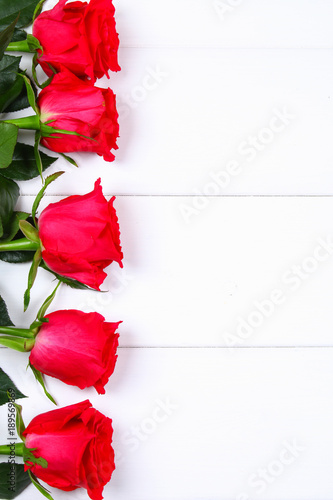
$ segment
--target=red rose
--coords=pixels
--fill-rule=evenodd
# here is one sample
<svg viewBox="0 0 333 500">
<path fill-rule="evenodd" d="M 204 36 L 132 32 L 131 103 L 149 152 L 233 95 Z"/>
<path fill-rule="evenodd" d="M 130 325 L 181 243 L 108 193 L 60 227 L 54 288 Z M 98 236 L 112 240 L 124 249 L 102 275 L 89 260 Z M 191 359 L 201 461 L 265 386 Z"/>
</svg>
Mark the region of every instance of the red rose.
<svg viewBox="0 0 333 500">
<path fill-rule="evenodd" d="M 111 445 L 112 439 L 112 421 L 98 411 L 91 407 L 91 403 L 87 400 L 83 402 L 44 413 L 37 416 L 32 420 L 23 433 L 26 447 L 33 450 L 33 454 L 36 458 L 43 457 L 49 465 L 45 468 L 37 464 L 26 463 L 26 469 L 30 469 L 37 477 L 51 486 L 65 491 L 69 491 L 82 487 L 86 488 L 90 497 L 94 500 L 101 500 L 103 488 L 109 481 L 115 468 L 114 461 L 114 453 Z"/>
<path fill-rule="evenodd" d="M 38 96 L 37 103 L 40 109 L 40 119 L 42 123 L 49 122 L 53 128 L 72 131 L 86 137 L 80 137 L 76 135 L 69 135 L 58 133 L 54 134 L 49 137 L 42 137 L 41 141 L 42 145 L 55 152 L 63 152 L 86 151 L 95 152 L 101 156 L 107 161 L 114 161 L 114 156 L 110 150 L 118 149 L 116 141 L 119 134 L 118 117 L 115 96 L 111 89 L 104 89 L 96 87 L 89 83 L 81 80 L 67 70 L 63 70 L 54 77 L 51 83 L 42 90 Z"/>
<path fill-rule="evenodd" d="M 30 363 L 38 370 L 45 374 L 59 379 L 68 384 L 77 386 L 81 389 L 92 386 L 101 394 L 105 393 L 104 387 L 114 370 L 117 357 L 118 335 L 116 331 L 120 322 L 116 323 L 105 322 L 105 318 L 97 313 L 86 313 L 75 310 L 60 310 L 47 315 L 48 322 L 42 324 L 36 338 L 35 343 L 30 353 Z"/>
<path fill-rule="evenodd" d="M 39 54 L 38 60 L 48 77 L 53 74 L 49 64 L 58 71 L 61 65 L 66 67 L 77 76 L 85 78 L 89 77 L 94 81 L 104 75 L 108 75 L 109 70 L 116 71 L 120 70 L 117 60 L 117 53 L 119 42 L 115 24 L 114 14 L 115 10 L 111 0 L 91 0 L 89 4 L 77 1 L 66 4 L 67 0 L 60 0 L 54 8 L 40 14 L 36 19 L 33 26 L 33 34 L 39 41 L 43 49 Z"/>
<path fill-rule="evenodd" d="M 103 194 L 99 179 L 95 183 L 94 190 L 86 195 L 76 195 L 68 197 L 58 202 L 49 205 L 42 212 L 38 221 L 39 236 L 41 241 L 43 259 L 47 266 L 53 271 L 59 274 L 76 280 L 98 290 L 107 274 L 102 270 L 116 260 L 122 268 L 122 260 L 123 256 L 120 244 L 120 235 L 117 215 L 113 206 L 114 196 L 108 203 Z"/>
</svg>

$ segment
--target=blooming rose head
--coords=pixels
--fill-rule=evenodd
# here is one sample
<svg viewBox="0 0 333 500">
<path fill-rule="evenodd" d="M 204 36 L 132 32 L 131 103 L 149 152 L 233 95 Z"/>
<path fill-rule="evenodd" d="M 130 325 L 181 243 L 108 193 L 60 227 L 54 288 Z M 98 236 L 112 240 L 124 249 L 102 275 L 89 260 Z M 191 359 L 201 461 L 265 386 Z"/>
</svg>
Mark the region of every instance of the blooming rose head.
<svg viewBox="0 0 333 500">
<path fill-rule="evenodd" d="M 46 315 L 47 322 L 43 323 L 36 337 L 35 343 L 30 353 L 30 363 L 38 370 L 45 374 L 59 379 L 68 384 L 77 386 L 81 389 L 92 386 L 101 394 L 105 393 L 104 387 L 114 370 L 117 357 L 118 335 L 116 331 L 120 323 L 106 323 L 103 316 L 97 313 L 86 313 L 75 310 L 61 310 Z"/>
<path fill-rule="evenodd" d="M 101 500 L 103 488 L 109 481 L 115 468 L 114 461 L 114 453 L 111 445 L 112 439 L 112 421 L 98 411 L 91 407 L 91 403 L 87 399 L 86 401 L 38 415 L 32 420 L 23 433 L 26 448 L 32 449 L 33 454 L 36 458 L 43 457 L 48 463 L 46 469 L 37 464 L 26 463 L 26 469 L 30 469 L 37 477 L 51 486 L 66 491 L 70 491 L 80 487 L 86 488 L 91 499 L 96 500 Z"/>
<path fill-rule="evenodd" d="M 42 123 L 49 122 L 53 128 L 74 132 L 81 135 L 70 135 L 58 133 L 43 137 L 41 141 L 42 145 L 53 151 L 62 153 L 80 151 L 86 151 L 95 152 L 107 161 L 113 161 L 114 157 L 110 149 L 118 149 L 116 141 L 119 134 L 118 117 L 115 96 L 111 89 L 104 89 L 96 87 L 88 82 L 84 82 L 68 71 L 64 70 L 54 76 L 51 83 L 44 88 L 38 96 L 37 103 L 40 109 L 40 118 Z"/>
<path fill-rule="evenodd" d="M 102 270 L 116 260 L 122 268 L 122 260 L 123 256 L 120 244 L 120 235 L 117 215 L 113 206 L 114 196 L 108 202 L 103 195 L 99 178 L 96 182 L 93 191 L 85 195 L 74 195 L 47 206 L 42 212 L 38 221 L 38 227 L 42 250 L 42 257 L 47 266 L 56 273 L 76 280 L 98 291 L 107 274 Z"/>
<path fill-rule="evenodd" d="M 116 71 L 120 70 L 117 60 L 117 54 L 119 43 L 118 35 L 116 29 L 114 16 L 115 10 L 111 0 L 92 0 L 88 3 L 79 1 L 71 2 L 60 0 L 54 8 L 40 14 L 36 19 L 33 25 L 33 34 L 39 41 L 43 49 L 39 54 L 38 61 L 47 75 L 51 76 L 53 72 L 49 65 L 58 71 L 61 65 L 66 67 L 72 72 L 81 78 L 90 78 L 94 81 L 104 75 L 108 75 L 109 70 Z"/>
</svg>

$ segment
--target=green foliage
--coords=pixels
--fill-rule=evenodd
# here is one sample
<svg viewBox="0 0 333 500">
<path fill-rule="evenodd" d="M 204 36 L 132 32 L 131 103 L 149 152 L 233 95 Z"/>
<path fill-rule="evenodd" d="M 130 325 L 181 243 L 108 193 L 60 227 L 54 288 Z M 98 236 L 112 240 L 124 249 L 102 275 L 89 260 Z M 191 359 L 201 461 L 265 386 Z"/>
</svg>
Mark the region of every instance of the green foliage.
<svg viewBox="0 0 333 500">
<path fill-rule="evenodd" d="M 2 170 L 1 174 L 7 178 L 20 181 L 29 180 L 38 176 L 39 172 L 36 161 L 34 147 L 23 143 L 17 142 L 15 147 L 11 164 L 7 168 Z M 53 164 L 57 159 L 56 157 L 52 157 L 40 151 L 40 154 L 44 170 Z"/>
<path fill-rule="evenodd" d="M 14 326 L 14 325 L 9 316 L 6 304 L 3 298 L 0 295 L 0 326 Z"/>
<path fill-rule="evenodd" d="M 14 84 L 18 76 L 19 69 L 19 65 L 21 60 L 21 57 L 9 55 L 5 55 L 0 62 L 0 93 L 1 95 L 8 91 Z"/>
<path fill-rule="evenodd" d="M 26 396 L 18 390 L 14 383 L 12 381 L 6 373 L 0 368 L 0 405 L 3 405 L 7 403 L 12 399 L 16 399 L 25 398 Z M 10 393 L 10 398 L 9 396 Z"/>
<path fill-rule="evenodd" d="M 24 470 L 24 464 L 8 463 L 0 463 L 0 499 L 13 499 L 20 495 L 25 488 L 31 484 L 31 480 L 28 472 Z"/>
<path fill-rule="evenodd" d="M 26 108 L 30 106 L 27 94 L 27 90 L 23 79 L 20 75 L 24 73 L 20 69 L 16 75 L 16 78 L 12 86 L 7 91 L 0 95 L 0 112 L 13 112 L 21 110 Z M 36 87 L 31 80 L 30 80 L 31 85 L 36 97 L 37 93 Z"/>
<path fill-rule="evenodd" d="M 30 302 L 30 292 L 35 280 L 37 273 L 39 265 L 42 259 L 42 253 L 40 249 L 38 249 L 35 253 L 33 259 L 29 272 L 28 279 L 28 283 L 27 288 L 24 294 L 24 312 L 27 309 Z"/>
<path fill-rule="evenodd" d="M 64 173 L 63 171 L 59 171 L 47 177 L 43 186 L 37 195 L 34 201 L 32 208 L 32 216 L 36 224 L 36 220 L 35 218 L 40 202 L 44 195 L 46 189 L 50 183 L 51 183 Z"/>
<path fill-rule="evenodd" d="M 0 169 L 7 168 L 11 164 L 13 156 L 18 134 L 18 127 L 12 124 L 8 123 L 0 122 Z"/>
<path fill-rule="evenodd" d="M 35 251 L 2 251 L 0 254 L 0 260 L 10 263 L 23 263 L 32 262 L 34 255 Z M 15 236 L 11 235 L 11 237 L 4 240 L 0 239 L 0 242 L 5 241 L 12 241 L 23 238 L 24 236 L 20 229 L 15 233 L 15 228 L 19 227 L 19 220 L 28 220 L 31 224 L 34 220 L 25 213 L 21 212 L 14 212 L 13 217 L 17 219 L 13 224 L 13 228 L 12 230 Z M 1 182 L 1 175 L 0 180 Z"/>
<path fill-rule="evenodd" d="M 0 29 L 3 29 L 7 27 L 19 16 L 16 26 L 18 28 L 23 28 L 29 26 L 32 22 L 34 14 L 36 8 L 40 2 L 39 0 L 0 0 Z"/>
<path fill-rule="evenodd" d="M 19 196 L 19 187 L 13 180 L 7 179 L 0 175 L 0 201 L 1 199 L 0 208 L 0 239 L 7 235 L 11 226 L 15 206 Z"/>
<path fill-rule="evenodd" d="M 0 58 L 1 60 L 7 47 L 11 41 L 14 33 L 15 27 L 16 24 L 19 18 L 19 16 L 16 17 L 10 25 L 0 32 Z"/>
</svg>

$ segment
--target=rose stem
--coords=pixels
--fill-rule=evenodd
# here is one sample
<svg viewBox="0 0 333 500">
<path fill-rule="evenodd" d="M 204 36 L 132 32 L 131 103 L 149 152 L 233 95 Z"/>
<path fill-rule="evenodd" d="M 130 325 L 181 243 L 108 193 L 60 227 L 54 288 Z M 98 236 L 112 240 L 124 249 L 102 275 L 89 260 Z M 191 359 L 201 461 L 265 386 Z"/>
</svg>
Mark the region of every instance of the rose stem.
<svg viewBox="0 0 333 500">
<path fill-rule="evenodd" d="M 22 238 L 22 239 L 13 240 L 9 242 L 6 242 L 0 243 L 0 252 L 7 251 L 34 251 L 38 249 L 39 247 L 39 243 L 31 241 L 26 238 Z"/>
<path fill-rule="evenodd" d="M 1 445 L 0 448 L 0 455 L 11 455 L 12 453 L 13 445 L 15 445 L 15 456 L 19 456 L 23 457 L 24 445 L 24 443 L 14 443 L 11 445 Z"/>
</svg>

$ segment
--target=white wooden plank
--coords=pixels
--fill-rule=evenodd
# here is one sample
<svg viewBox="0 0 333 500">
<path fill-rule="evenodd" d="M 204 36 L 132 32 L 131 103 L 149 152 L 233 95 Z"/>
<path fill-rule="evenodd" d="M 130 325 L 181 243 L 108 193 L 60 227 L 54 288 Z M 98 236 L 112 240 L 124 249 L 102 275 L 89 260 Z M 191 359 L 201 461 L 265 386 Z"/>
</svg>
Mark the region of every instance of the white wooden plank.
<svg viewBox="0 0 333 500">
<path fill-rule="evenodd" d="M 118 197 L 116 203 L 122 235 L 122 243 L 125 256 L 123 272 L 116 264 L 111 265 L 103 289 L 110 292 L 103 294 L 91 291 L 75 291 L 66 287 L 61 288 L 52 308 L 76 308 L 84 310 L 97 310 L 113 321 L 123 320 L 120 342 L 124 346 L 197 346 L 217 345 L 221 346 L 290 345 L 332 345 L 332 308 L 331 303 L 333 278 L 331 214 L 333 210 L 333 198 L 309 198 L 231 197 L 203 199 L 188 197 Z M 40 269 L 37 284 L 33 290 L 31 307 L 26 315 L 22 315 L 22 300 L 29 265 L 14 266 L 0 262 L 1 290 L 15 322 L 23 326 L 25 322 L 32 320 L 44 298 L 54 286 L 48 273 Z M 190 217 L 187 225 L 180 212 L 186 207 L 198 206 L 208 205 Z M 32 197 L 23 197 L 19 207 L 28 211 L 31 206 Z M 60 197 L 45 197 L 42 206 Z"/>
<path fill-rule="evenodd" d="M 115 432 L 114 443 L 117 460 L 117 467 L 111 482 L 105 489 L 105 498 L 116 500 L 226 500 L 254 499 L 329 500 L 332 494 L 331 472 L 333 463 L 333 451 L 331 438 L 333 369 L 333 351 L 328 349 L 239 349 L 233 358 L 223 349 L 121 349 L 116 369 L 107 387 L 107 397 L 98 397 L 91 391 L 79 391 L 51 379 L 47 379 L 48 387 L 62 406 L 89 398 L 95 407 L 112 418 Z M 25 369 L 24 354 L 10 352 L 2 364 L 24 393 L 33 396 L 23 402 L 26 423 L 39 413 L 53 408 L 37 388 L 32 376 Z M 22 500 L 36 499 L 36 493 L 32 486 L 22 496 Z M 76 491 L 69 494 L 72 500 L 88 498 L 83 491 Z M 52 489 L 55 500 L 68 499 L 69 495 Z M 5 426 L 5 417 L 0 420 Z"/>
<path fill-rule="evenodd" d="M 182 46 L 254 47 L 266 48 L 271 47 L 285 48 L 296 47 L 302 48 L 307 47 L 326 48 L 332 46 L 333 40 L 330 21 L 333 14 L 333 7 L 330 0 L 317 0 L 315 4 L 310 0 L 272 0 L 268 2 L 264 0 L 169 0 L 168 4 L 161 0 L 115 0 L 117 29 L 120 36 L 121 46 Z M 58 0 L 48 0 L 45 6 L 45 10 L 56 4 Z"/>
<path fill-rule="evenodd" d="M 333 85 L 332 50 L 223 50 L 201 49 L 125 49 L 120 54 L 123 71 L 100 83 L 111 86 L 117 94 L 120 117 L 120 140 L 115 162 L 111 164 L 93 154 L 73 154 L 81 168 L 75 169 L 60 158 L 48 172 L 64 169 L 72 174 L 64 176 L 49 188 L 49 193 L 72 194 L 74 186 L 84 192 L 99 175 L 111 184 L 115 193 L 124 194 L 195 194 L 209 190 L 212 177 L 219 175 L 221 182 L 212 193 L 221 194 L 331 194 L 333 181 L 331 138 L 333 133 L 333 102 L 331 92 Z M 34 194 L 40 189 L 39 179 L 21 183 L 22 194 Z M 24 132 L 22 140 L 27 140 L 28 134 Z"/>
<path fill-rule="evenodd" d="M 332 2 L 328 0 L 319 0 L 314 3 L 310 0 L 193 0 L 172 0 L 166 3 L 161 0 L 156 1 L 144 0 L 137 1 L 129 0 L 115 0 L 117 16 L 117 27 L 120 34 L 121 44 L 128 46 L 148 45 L 203 46 L 242 47 L 331 47 L 333 42 L 330 22 L 333 14 Z"/>
</svg>

